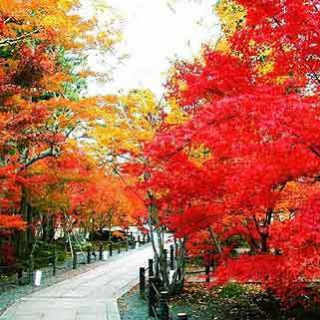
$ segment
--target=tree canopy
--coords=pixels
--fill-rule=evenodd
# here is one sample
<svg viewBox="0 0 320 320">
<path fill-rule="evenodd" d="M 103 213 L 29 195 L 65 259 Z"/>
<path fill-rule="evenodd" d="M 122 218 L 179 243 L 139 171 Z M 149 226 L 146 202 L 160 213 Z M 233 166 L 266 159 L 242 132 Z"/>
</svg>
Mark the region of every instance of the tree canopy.
<svg viewBox="0 0 320 320">
<path fill-rule="evenodd" d="M 150 89 L 133 89 L 126 94 L 87 97 L 83 94 L 88 76 L 97 76 L 83 65 L 89 50 L 113 50 L 122 36 L 113 24 L 100 25 L 97 18 L 84 19 L 77 10 L 82 6 L 78 0 L 24 1 L 2 0 L 0 8 L 0 232 L 10 232 L 32 244 L 36 231 L 31 238 L 27 233 L 39 225 L 46 226 L 49 219 L 56 227 L 93 229 L 98 230 L 115 226 L 141 225 L 148 221 L 151 228 L 172 230 L 175 240 L 180 240 L 192 254 L 201 254 L 217 263 L 215 274 L 218 284 L 233 280 L 242 282 L 257 281 L 283 299 L 312 290 L 309 283 L 319 280 L 320 140 L 319 106 L 320 78 L 319 18 L 320 2 L 316 0 L 219 0 L 215 8 L 220 20 L 223 35 L 215 45 L 206 44 L 192 61 L 176 60 L 168 74 L 163 101 L 159 102 Z M 235 249 L 244 245 L 248 252 L 235 256 Z M 25 253 L 27 247 L 17 249 L 17 256 Z"/>
</svg>

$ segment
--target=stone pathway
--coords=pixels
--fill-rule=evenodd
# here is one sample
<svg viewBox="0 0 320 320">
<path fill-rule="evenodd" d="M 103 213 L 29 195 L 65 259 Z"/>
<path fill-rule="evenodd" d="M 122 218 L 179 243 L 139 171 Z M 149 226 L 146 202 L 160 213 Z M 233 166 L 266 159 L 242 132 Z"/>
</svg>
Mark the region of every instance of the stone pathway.
<svg viewBox="0 0 320 320">
<path fill-rule="evenodd" d="M 0 318 L 0 320 L 120 320 L 120 317 L 117 304 L 117 299 L 138 283 L 138 271 L 140 266 L 146 266 L 147 260 L 153 256 L 151 245 L 146 245 L 139 248 L 108 262 L 92 270 L 49 287 L 43 289 L 23 298 L 7 310 Z"/>
</svg>

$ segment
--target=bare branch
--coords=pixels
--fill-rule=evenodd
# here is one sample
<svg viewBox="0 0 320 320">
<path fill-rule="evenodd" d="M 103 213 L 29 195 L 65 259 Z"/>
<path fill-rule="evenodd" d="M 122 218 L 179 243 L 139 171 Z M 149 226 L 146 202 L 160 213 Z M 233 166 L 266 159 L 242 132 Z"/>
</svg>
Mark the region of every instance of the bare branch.
<svg viewBox="0 0 320 320">
<path fill-rule="evenodd" d="M 49 157 L 57 157 L 59 154 L 59 152 L 57 148 L 52 147 L 43 151 L 27 160 L 25 164 L 19 169 L 19 173 L 20 172 L 26 169 L 34 163 L 42 159 Z"/>
<path fill-rule="evenodd" d="M 25 33 L 22 35 L 18 37 L 14 38 L 7 38 L 0 41 L 0 48 L 8 46 L 13 45 L 20 41 L 30 37 L 35 34 L 41 32 L 43 28 L 41 27 L 38 28 L 30 32 Z"/>
</svg>

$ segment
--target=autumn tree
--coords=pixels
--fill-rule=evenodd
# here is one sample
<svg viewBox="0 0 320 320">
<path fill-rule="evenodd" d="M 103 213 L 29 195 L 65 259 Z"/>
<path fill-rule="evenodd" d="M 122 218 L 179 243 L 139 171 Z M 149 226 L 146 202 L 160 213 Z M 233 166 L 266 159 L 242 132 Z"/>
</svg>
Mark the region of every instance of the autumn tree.
<svg viewBox="0 0 320 320">
<path fill-rule="evenodd" d="M 203 241 L 202 251 L 209 251 L 205 243 L 210 243 L 211 251 L 220 262 L 217 275 L 219 281 L 224 282 L 233 279 L 244 281 L 254 279 L 285 298 L 290 293 L 301 293 L 310 281 L 318 278 L 318 242 L 314 235 L 318 227 L 314 209 L 317 203 L 319 167 L 320 163 L 319 152 L 318 62 L 316 22 L 318 15 L 318 4 L 314 2 L 280 1 L 224 1 L 218 6 L 223 19 L 232 17 L 230 13 L 237 11 L 236 21 L 226 20 L 226 46 L 218 46 L 216 51 L 208 46 L 204 47 L 202 55 L 193 62 L 179 61 L 175 64 L 175 71 L 168 83 L 168 99 L 175 101 L 186 115 L 184 123 L 177 125 L 163 125 L 159 130 L 155 140 L 146 147 L 145 154 L 149 161 L 148 180 L 143 183 L 147 190 L 152 190 L 157 208 L 161 208 L 161 222 L 175 231 L 177 237 L 189 239 L 194 234 L 201 236 Z M 288 213 L 285 203 L 292 201 L 293 194 L 288 191 L 294 184 L 299 199 L 302 185 L 313 185 L 313 192 L 298 203 L 292 205 Z M 229 260 L 229 255 L 240 240 L 245 240 L 253 255 L 243 255 L 237 260 Z M 306 265 L 312 266 L 308 271 Z M 283 281 L 277 282 L 280 277 Z"/>
<path fill-rule="evenodd" d="M 97 103 L 94 99 L 83 99 L 80 94 L 84 87 L 84 79 L 88 73 L 79 72 L 79 65 L 89 50 L 96 49 L 108 49 L 117 41 L 118 35 L 111 25 L 101 26 L 95 18 L 85 19 L 78 12 L 80 4 L 78 1 L 10 1 L 0 2 L 0 56 L 1 60 L 0 71 L 1 128 L 0 143 L 1 154 L 0 158 L 2 175 L 0 184 L 1 196 L 1 214 L 14 214 L 17 220 L 28 220 L 28 231 L 19 233 L 18 241 L 21 245 L 18 254 L 26 253 L 32 240 L 31 223 L 33 213 L 27 198 L 28 171 L 35 163 L 49 157 L 56 158 L 60 155 L 64 145 L 85 121 L 95 116 Z M 10 221 L 4 215 L 2 220 Z"/>
</svg>

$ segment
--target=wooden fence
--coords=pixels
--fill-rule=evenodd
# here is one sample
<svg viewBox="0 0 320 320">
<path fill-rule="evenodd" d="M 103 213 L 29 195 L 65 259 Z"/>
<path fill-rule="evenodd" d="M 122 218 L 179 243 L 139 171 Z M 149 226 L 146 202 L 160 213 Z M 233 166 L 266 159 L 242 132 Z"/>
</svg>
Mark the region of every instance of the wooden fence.
<svg viewBox="0 0 320 320">
<path fill-rule="evenodd" d="M 148 316 L 160 320 L 187 320 L 189 316 L 185 313 L 179 313 L 175 315 L 171 312 L 168 303 L 168 292 L 161 290 L 161 281 L 158 274 L 157 270 L 155 270 L 154 263 L 153 259 L 148 259 L 148 268 L 140 267 L 139 272 L 139 293 L 141 298 L 147 300 L 148 310 Z M 174 257 L 175 250 L 173 245 L 171 245 L 170 248 L 169 260 L 167 261 L 167 265 L 170 270 L 174 270 L 175 266 L 175 255 Z"/>
<path fill-rule="evenodd" d="M 34 285 L 35 277 L 35 271 L 39 270 L 48 278 L 56 276 L 58 272 L 65 271 L 72 269 L 77 269 L 79 265 L 90 264 L 94 261 L 102 261 L 108 256 L 109 258 L 121 253 L 122 252 L 126 252 L 151 241 L 149 235 L 138 236 L 136 239 L 131 233 L 130 237 L 122 241 L 106 244 L 102 242 L 96 242 L 92 247 L 88 247 L 85 251 L 73 252 L 73 257 L 60 263 L 58 261 L 58 255 L 55 250 L 52 256 L 42 258 L 31 255 L 28 260 L 23 263 L 18 263 L 7 266 L 0 266 L 0 275 L 12 274 L 4 281 L 0 282 L 0 292 L 6 291 L 7 289 L 11 289 L 17 286 L 26 285 Z"/>
</svg>

